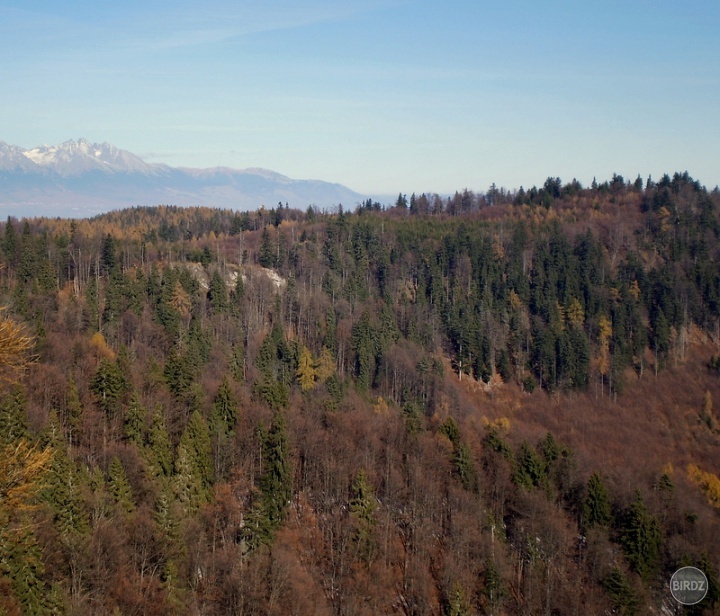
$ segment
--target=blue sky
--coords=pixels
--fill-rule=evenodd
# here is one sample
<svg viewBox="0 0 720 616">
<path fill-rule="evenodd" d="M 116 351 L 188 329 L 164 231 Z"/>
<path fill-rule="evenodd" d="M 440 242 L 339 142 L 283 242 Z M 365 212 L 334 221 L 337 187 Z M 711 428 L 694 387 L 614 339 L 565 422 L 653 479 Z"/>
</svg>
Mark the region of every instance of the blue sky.
<svg viewBox="0 0 720 616">
<path fill-rule="evenodd" d="M 685 171 L 711 188 L 720 183 L 720 7 L 718 0 L 676 2 L 661 0 L 442 1 L 365 0 L 150 2 L 0 0 L 0 140 L 25 147 L 80 138 L 109 142 L 151 161 L 178 166 L 265 167 L 295 178 L 314 178 L 338 182 L 364 193 L 483 191 L 492 183 L 509 188 L 542 184 L 551 175 L 588 184 L 620 173 L 627 178 Z"/>
</svg>

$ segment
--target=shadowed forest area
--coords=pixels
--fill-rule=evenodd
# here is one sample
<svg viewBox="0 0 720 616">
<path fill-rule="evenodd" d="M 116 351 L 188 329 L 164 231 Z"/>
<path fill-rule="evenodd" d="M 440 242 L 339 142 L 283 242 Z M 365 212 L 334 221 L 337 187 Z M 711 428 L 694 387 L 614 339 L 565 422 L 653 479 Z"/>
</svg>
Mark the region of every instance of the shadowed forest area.
<svg viewBox="0 0 720 616">
<path fill-rule="evenodd" d="M 709 191 L 685 172 L 657 180 L 613 178 L 589 188 L 550 177 L 541 188 L 508 192 L 493 185 L 486 194 L 399 195 L 394 208 L 368 201 L 349 211 L 294 210 L 282 204 L 252 212 L 166 206 L 130 208 L 89 219 L 10 219 L 0 226 L 0 554 L 0 614 L 443 614 L 681 614 L 668 589 L 669 576 L 682 565 L 703 569 L 711 584 L 705 601 L 681 613 L 714 614 L 720 607 L 720 427 L 715 406 L 720 405 L 720 191 Z"/>
</svg>

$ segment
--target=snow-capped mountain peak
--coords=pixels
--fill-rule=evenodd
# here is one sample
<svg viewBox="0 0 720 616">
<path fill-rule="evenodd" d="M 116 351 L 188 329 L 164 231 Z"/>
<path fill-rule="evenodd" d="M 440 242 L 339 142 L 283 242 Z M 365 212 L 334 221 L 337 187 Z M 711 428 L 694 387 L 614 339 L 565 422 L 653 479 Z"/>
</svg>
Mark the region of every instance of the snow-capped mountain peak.
<svg viewBox="0 0 720 616">
<path fill-rule="evenodd" d="M 107 143 L 98 144 L 89 142 L 87 139 L 81 138 L 76 141 L 70 140 L 55 146 L 49 146 L 45 145 L 25 151 L 24 155 L 27 159 L 40 166 L 51 169 L 63 176 L 73 176 L 92 171 L 100 171 L 108 173 L 131 172 L 152 173 L 153 167 L 131 153 L 119 149 Z"/>
<path fill-rule="evenodd" d="M 218 207 L 251 209 L 280 202 L 303 208 L 310 204 L 320 207 L 330 207 L 339 203 L 355 203 L 364 197 L 341 185 L 314 180 L 295 180 L 270 170 L 254 168 L 241 170 L 222 167 L 207 169 L 175 168 L 162 164 L 150 164 L 133 154 L 107 143 L 93 143 L 83 138 L 67 141 L 59 145 L 45 145 L 27 150 L 0 142 L 0 210 L 9 213 L 66 215 L 69 207 L 77 216 L 81 211 L 88 215 L 112 209 L 140 204 L 210 205 Z"/>
</svg>

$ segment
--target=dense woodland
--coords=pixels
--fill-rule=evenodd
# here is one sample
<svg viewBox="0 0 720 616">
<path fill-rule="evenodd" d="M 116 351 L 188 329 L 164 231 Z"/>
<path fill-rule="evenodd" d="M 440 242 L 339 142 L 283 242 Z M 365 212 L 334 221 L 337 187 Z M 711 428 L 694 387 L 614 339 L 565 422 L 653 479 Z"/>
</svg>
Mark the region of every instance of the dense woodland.
<svg viewBox="0 0 720 616">
<path fill-rule="evenodd" d="M 278 206 L 246 213 L 206 208 L 137 207 L 85 220 L 9 218 L 0 230 L 0 614 L 600 614 L 715 613 L 720 607 L 720 431 L 712 402 L 720 399 L 720 191 L 709 191 L 686 173 L 630 182 L 619 176 L 589 188 L 550 177 L 541 188 L 511 192 L 492 186 L 486 194 L 400 195 L 392 208 L 369 202 L 331 212 Z M 669 593 L 668 580 L 677 567 L 692 564 L 705 570 L 711 589 L 702 604 L 681 612 Z"/>
</svg>

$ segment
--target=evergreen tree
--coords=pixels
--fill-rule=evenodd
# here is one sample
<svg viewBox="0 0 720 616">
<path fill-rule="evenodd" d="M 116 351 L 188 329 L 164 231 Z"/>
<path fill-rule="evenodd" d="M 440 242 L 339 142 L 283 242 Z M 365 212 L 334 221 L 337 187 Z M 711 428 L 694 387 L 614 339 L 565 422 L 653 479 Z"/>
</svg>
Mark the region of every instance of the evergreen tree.
<svg viewBox="0 0 720 616">
<path fill-rule="evenodd" d="M 527 489 L 531 489 L 534 487 L 546 487 L 547 477 L 547 468 L 535 449 L 526 442 L 522 442 L 516 458 L 516 464 L 514 478 L 515 483 Z"/>
<path fill-rule="evenodd" d="M 147 409 L 142 406 L 138 395 L 133 393 L 126 411 L 124 421 L 124 433 L 126 438 L 137 445 L 142 445 L 144 441 L 145 425 L 145 418 L 147 414 Z"/>
<path fill-rule="evenodd" d="M 200 505 L 204 503 L 207 497 L 207 494 L 203 487 L 201 478 L 193 459 L 193 453 L 188 450 L 185 444 L 181 443 L 178 447 L 174 467 L 174 474 L 172 479 L 173 493 L 186 515 L 194 513 Z"/>
<path fill-rule="evenodd" d="M 110 462 L 108 476 L 108 485 L 112 498 L 117 505 L 127 513 L 132 513 L 135 507 L 131 489 L 122 463 L 118 457 L 114 456 Z"/>
<path fill-rule="evenodd" d="M 17 249 L 17 238 L 12 219 L 8 216 L 5 228 L 5 233 L 2 248 L 6 258 L 10 263 L 14 263 Z"/>
<path fill-rule="evenodd" d="M 639 490 L 635 499 L 624 513 L 620 521 L 619 530 L 619 541 L 633 570 L 646 579 L 655 572 L 660 563 L 660 556 L 662 544 L 662 533 L 658 520 L 648 512 Z"/>
<path fill-rule="evenodd" d="M 263 447 L 263 472 L 259 482 L 260 494 L 248 516 L 248 522 L 245 528 L 245 538 L 251 548 L 272 542 L 276 532 L 285 518 L 286 512 L 292 496 L 292 475 L 288 448 L 286 422 L 281 412 L 276 411 L 269 432 L 261 435 Z"/>
<path fill-rule="evenodd" d="M 266 506 L 266 511 L 272 525 L 276 527 L 284 520 L 287 507 L 292 495 L 292 478 L 286 422 L 284 416 L 281 412 L 276 412 L 271 427 L 263 443 L 264 461 L 264 471 L 260 481 L 260 487 L 263 493 Z"/>
<path fill-rule="evenodd" d="M 465 592 L 462 586 L 459 582 L 455 582 L 448 598 L 446 613 L 449 616 L 470 616 L 473 612 L 470 603 L 466 597 Z"/>
<path fill-rule="evenodd" d="M 637 612 L 640 602 L 630 582 L 625 574 L 617 567 L 613 567 L 609 575 L 603 581 L 603 586 L 613 602 L 614 608 L 614 612 L 623 616 L 633 616 Z"/>
<path fill-rule="evenodd" d="M 229 384 L 227 377 L 224 377 L 213 401 L 210 418 L 210 423 L 213 433 L 218 432 L 228 435 L 234 431 L 238 418 L 238 413 L 237 402 Z"/>
<path fill-rule="evenodd" d="M 582 508 L 582 528 L 588 529 L 594 526 L 608 527 L 612 519 L 610 497 L 599 473 L 595 471 L 588 481 Z"/>
<path fill-rule="evenodd" d="M 7 598 L 7 605 L 20 605 L 22 612 L 29 614 L 47 614 L 47 600 L 48 590 L 42 579 L 44 568 L 41 550 L 34 533 L 35 526 L 29 516 L 37 495 L 43 487 L 52 456 L 51 448 L 40 449 L 29 445 L 21 438 L 15 445 L 0 445 L 0 590 L 7 579 L 12 596 Z M 0 607 L 5 602 L 0 597 Z"/>
<path fill-rule="evenodd" d="M 100 408 L 106 413 L 111 414 L 116 410 L 116 404 L 124 390 L 125 382 L 124 376 L 121 372 L 116 363 L 103 357 L 95 374 L 90 381 L 90 389 L 96 394 Z"/>
<path fill-rule="evenodd" d="M 351 495 L 349 503 L 350 513 L 353 519 L 354 532 L 353 539 L 356 545 L 358 557 L 367 562 L 371 560 L 375 550 L 375 545 L 371 535 L 376 523 L 375 514 L 378 504 L 366 474 L 362 469 L 355 478 L 351 487 Z"/>
<path fill-rule="evenodd" d="M 167 429 L 162 408 L 159 404 L 155 409 L 151 421 L 146 452 L 147 457 L 154 475 L 167 477 L 171 474 L 173 462 L 172 461 L 172 452 L 170 438 Z"/>
<path fill-rule="evenodd" d="M 70 376 L 66 398 L 66 420 L 68 428 L 68 440 L 70 445 L 74 444 L 81 428 L 83 408 L 78 389 L 74 377 Z"/>
<path fill-rule="evenodd" d="M 0 446 L 5 445 L 11 445 L 16 443 L 22 439 L 27 439 L 29 435 L 26 422 L 25 413 L 25 397 L 22 391 L 18 388 L 12 394 L 6 395 L 0 401 Z"/>
<path fill-rule="evenodd" d="M 199 479 L 204 494 L 209 494 L 212 485 L 213 477 L 212 445 L 208 425 L 201 413 L 196 410 L 192 414 L 180 441 L 180 445 L 185 449 L 195 477 Z"/>
<path fill-rule="evenodd" d="M 276 252 L 271 241 L 269 232 L 267 227 L 265 227 L 262 232 L 260 250 L 259 248 L 258 262 L 262 267 L 269 268 L 274 268 L 276 261 Z"/>
<path fill-rule="evenodd" d="M 222 314 L 228 311 L 229 304 L 226 284 L 218 270 L 215 270 L 212 275 L 209 284 L 207 296 L 213 311 L 216 314 Z"/>
</svg>

